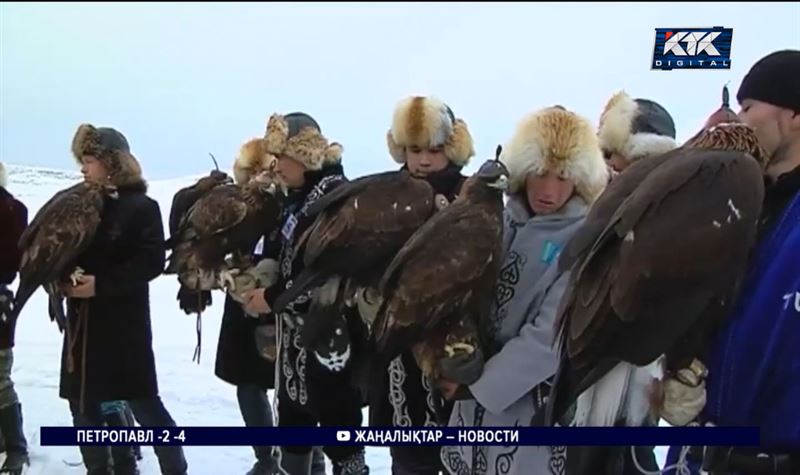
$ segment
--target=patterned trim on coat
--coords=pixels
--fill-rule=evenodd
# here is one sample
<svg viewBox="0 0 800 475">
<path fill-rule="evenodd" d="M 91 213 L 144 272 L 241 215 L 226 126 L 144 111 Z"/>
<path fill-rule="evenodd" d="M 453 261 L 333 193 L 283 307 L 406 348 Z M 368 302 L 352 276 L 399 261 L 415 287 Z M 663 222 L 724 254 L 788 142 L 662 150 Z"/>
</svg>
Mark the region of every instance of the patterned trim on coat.
<svg viewBox="0 0 800 475">
<path fill-rule="evenodd" d="M 474 475 L 486 474 L 488 470 L 487 451 L 487 446 L 473 446 L 473 461 L 472 466 Z M 483 420 L 485 413 L 485 408 L 476 402 L 476 405 L 473 419 L 475 427 L 481 427 L 483 424 Z"/>
<path fill-rule="evenodd" d="M 297 308 L 308 302 L 311 298 L 311 291 L 299 296 L 285 308 L 279 317 L 285 322 L 281 343 L 282 350 L 281 367 L 286 393 L 290 400 L 304 406 L 308 403 L 308 389 L 306 379 L 307 352 L 300 342 L 300 333 L 298 325 L 302 325 L 302 318 Z M 287 282 L 287 288 L 291 287 L 292 283 L 291 276 L 295 257 L 295 242 L 298 234 L 293 231 L 291 236 L 282 242 L 280 257 L 280 270 L 282 278 Z M 297 220 L 301 219 L 308 207 L 325 195 L 326 191 L 331 184 L 346 179 L 341 175 L 329 175 L 321 180 L 307 195 L 301 208 L 290 215 Z"/>
<path fill-rule="evenodd" d="M 423 388 L 427 393 L 426 401 L 427 403 L 427 407 L 425 411 L 425 420 L 424 427 L 439 427 L 439 424 L 435 421 L 436 407 L 434 399 L 435 395 L 429 378 L 423 373 L 421 373 L 421 383 Z"/>
<path fill-rule="evenodd" d="M 412 423 L 406 406 L 407 396 L 403 388 L 404 383 L 407 375 L 402 360 L 402 356 L 397 356 L 390 364 L 388 370 L 390 387 L 388 397 L 393 410 L 393 425 L 399 427 L 411 427 Z"/>
<path fill-rule="evenodd" d="M 496 457 L 494 467 L 494 474 L 501 475 L 508 475 L 513 467 L 513 462 L 515 455 L 519 448 L 519 444 L 514 446 L 511 446 L 511 450 L 505 453 L 501 453 Z"/>
<path fill-rule="evenodd" d="M 566 471 L 565 469 L 566 465 L 566 454 L 567 446 L 550 446 L 551 453 L 548 466 L 551 475 L 565 475 Z"/>
<path fill-rule="evenodd" d="M 514 298 L 516 294 L 516 287 L 519 282 L 522 271 L 528 260 L 527 256 L 519 254 L 515 251 L 510 251 L 500 272 L 499 278 L 495 288 L 495 297 L 492 306 L 491 319 L 490 323 L 491 341 L 498 342 L 500 330 L 508 314 L 508 305 Z"/>
</svg>

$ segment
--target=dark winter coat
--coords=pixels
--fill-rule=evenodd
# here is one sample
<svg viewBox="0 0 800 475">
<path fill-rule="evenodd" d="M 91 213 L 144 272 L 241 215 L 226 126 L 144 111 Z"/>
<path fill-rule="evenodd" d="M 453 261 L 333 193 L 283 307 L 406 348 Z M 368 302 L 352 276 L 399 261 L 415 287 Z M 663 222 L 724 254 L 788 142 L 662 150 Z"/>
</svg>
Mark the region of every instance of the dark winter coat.
<svg viewBox="0 0 800 475">
<path fill-rule="evenodd" d="M 147 196 L 144 182 L 119 187 L 119 199 L 107 198 L 101 223 L 93 242 L 77 260 L 77 265 L 84 269 L 86 274 L 95 276 L 96 296 L 89 299 L 68 299 L 68 326 L 63 340 L 60 391 L 61 398 L 78 399 L 81 395 L 83 381 L 85 401 L 131 400 L 156 396 L 158 391 L 152 343 L 149 291 L 149 282 L 161 274 L 165 263 L 164 232 L 159 204 Z"/>
<path fill-rule="evenodd" d="M 254 384 L 266 390 L 274 387 L 275 364 L 260 356 L 255 341 L 255 329 L 260 324 L 258 319 L 247 316 L 244 312 L 241 305 L 232 298 L 226 295 L 218 343 L 215 368 L 215 373 L 220 379 L 236 386 L 247 384 Z M 256 261 L 262 256 L 255 255 Z M 265 254 L 264 258 L 270 257 Z"/>
<path fill-rule="evenodd" d="M 12 196 L 5 188 L 0 186 L 0 292 L 5 287 L 13 283 L 19 270 L 21 252 L 18 246 L 18 242 L 28 223 L 28 211 L 24 204 Z M 14 344 L 14 332 L 15 322 L 7 324 L 0 322 L 0 350 L 12 348 Z"/>
<path fill-rule="evenodd" d="M 380 372 L 383 378 L 374 381 L 370 389 L 369 403 L 370 407 L 370 426 L 383 426 L 416 427 L 446 425 L 453 406 L 452 402 L 445 401 L 436 389 L 435 384 L 424 377 L 411 352 L 406 352 L 393 360 L 389 366 Z M 466 179 L 461 173 L 459 168 L 452 164 L 444 170 L 428 176 L 427 180 L 434 188 L 437 194 L 442 194 L 450 201 L 454 200 Z"/>
<path fill-rule="evenodd" d="M 265 245 L 265 249 L 279 248 L 279 280 L 273 287 L 266 289 L 265 298 L 271 308 L 280 293 L 285 290 L 303 269 L 303 255 L 294 253 L 296 242 L 313 222 L 313 218 L 305 217 L 305 210 L 313 203 L 347 181 L 340 164 L 326 166 L 318 171 L 305 172 L 305 185 L 300 189 L 290 191 L 284 206 L 284 214 L 280 228 L 271 241 Z M 280 350 L 278 357 L 280 387 L 277 389 L 281 404 L 291 404 L 299 411 L 311 414 L 317 418 L 321 409 L 317 399 L 325 396 L 325 388 L 314 385 L 320 379 L 311 375 L 327 371 L 312 354 L 301 345 L 298 328 L 293 325 L 306 314 L 309 308 L 311 290 L 288 304 L 281 315 L 279 340 Z M 324 379 L 329 380 L 341 380 L 341 384 L 349 384 L 350 375 L 346 371 Z"/>
<path fill-rule="evenodd" d="M 245 314 L 241 305 L 230 297 L 226 295 L 216 356 L 215 375 L 224 381 L 237 386 L 248 384 L 256 385 L 266 390 L 274 388 L 274 363 L 261 357 L 255 344 L 255 330 L 259 321 Z"/>
</svg>

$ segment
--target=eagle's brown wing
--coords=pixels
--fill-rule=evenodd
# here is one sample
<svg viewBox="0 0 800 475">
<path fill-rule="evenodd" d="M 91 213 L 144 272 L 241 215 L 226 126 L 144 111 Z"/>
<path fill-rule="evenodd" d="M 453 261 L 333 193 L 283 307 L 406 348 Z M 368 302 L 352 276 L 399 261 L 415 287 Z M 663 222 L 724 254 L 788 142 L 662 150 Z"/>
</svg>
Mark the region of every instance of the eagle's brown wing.
<svg viewBox="0 0 800 475">
<path fill-rule="evenodd" d="M 744 153 L 701 150 L 683 150 L 649 174 L 621 205 L 582 262 L 573 268 L 560 316 L 562 351 L 566 349 L 572 374 L 568 379 L 572 390 L 559 392 L 559 397 L 573 398 L 603 376 L 603 371 L 593 371 L 611 361 L 625 361 L 639 366 L 648 364 L 664 353 L 671 360 L 698 357 L 701 333 L 717 323 L 725 306 L 729 307 L 753 243 L 764 192 L 761 168 L 752 157 Z M 553 403 L 565 408 L 563 399 Z"/>
<path fill-rule="evenodd" d="M 102 216 L 104 194 L 102 188 L 81 183 L 58 193 L 40 209 L 29 227 L 20 239 L 20 246 L 23 252 L 20 267 L 20 283 L 15 300 L 15 315 L 18 315 L 24 305 L 37 288 L 63 279 L 73 271 L 72 266 L 76 258 L 91 244 Z"/>
<path fill-rule="evenodd" d="M 346 195 L 337 206 L 321 213 L 310 230 L 304 253 L 305 266 L 311 266 L 316 264 L 346 269 L 356 257 L 364 259 L 364 254 L 380 254 L 392 249 L 397 250 L 433 213 L 435 209 L 433 188 L 425 181 L 411 178 L 406 174 L 394 173 L 379 176 L 352 186 L 357 189 Z M 338 189 L 350 186 L 346 184 Z"/>
<path fill-rule="evenodd" d="M 457 319 L 476 312 L 475 306 L 484 306 L 481 300 L 489 299 L 494 282 L 491 275 L 496 274 L 500 266 L 498 254 L 502 226 L 500 214 L 488 206 L 482 206 L 461 202 L 457 202 L 433 216 L 406 244 L 389 266 L 381 282 L 381 292 L 385 300 L 374 325 L 374 337 L 378 350 L 391 356 L 407 349 L 422 338 L 426 332 L 446 326 L 448 318 Z M 487 290 L 486 281 L 492 281 Z"/>
<path fill-rule="evenodd" d="M 244 191 L 240 185 L 225 185 L 214 188 L 198 199 L 183 217 L 179 226 L 177 238 L 173 244 L 174 250 L 170 255 L 165 274 L 180 273 L 188 269 L 196 270 L 200 267 L 209 270 L 221 264 L 229 250 L 226 244 L 226 233 L 234 229 L 246 220 L 251 210 L 244 196 Z"/>
<path fill-rule="evenodd" d="M 314 222 L 297 242 L 297 253 L 303 256 L 305 268 L 293 281 L 293 285 L 279 296 L 274 303 L 273 311 L 278 312 L 304 292 L 319 286 L 333 275 L 342 276 L 352 280 L 355 285 L 376 285 L 381 273 L 394 255 L 413 234 L 435 211 L 434 190 L 426 181 L 413 178 L 405 171 L 395 171 L 363 177 L 341 185 L 324 197 L 310 207 L 309 215 L 317 217 Z"/>
<path fill-rule="evenodd" d="M 559 267 L 562 272 L 570 269 L 574 263 L 583 259 L 601 234 L 607 227 L 611 218 L 622 203 L 642 182 L 652 171 L 666 161 L 683 152 L 675 150 L 665 154 L 646 157 L 634 162 L 622 173 L 613 179 L 591 207 L 582 226 L 568 242 L 559 257 Z"/>
<path fill-rule="evenodd" d="M 224 232 L 238 225 L 246 218 L 248 211 L 248 206 L 243 197 L 241 186 L 233 185 L 217 187 L 199 199 L 191 208 L 186 217 L 186 221 L 198 236 L 205 237 Z"/>
<path fill-rule="evenodd" d="M 18 243 L 19 249 L 23 250 L 29 246 L 33 238 L 41 227 L 41 222 L 56 213 L 58 209 L 54 205 L 59 202 L 64 195 L 76 192 L 84 188 L 86 183 L 80 182 L 65 189 L 59 191 L 50 198 L 45 204 L 41 206 L 31 222 L 22 234 Z"/>
</svg>

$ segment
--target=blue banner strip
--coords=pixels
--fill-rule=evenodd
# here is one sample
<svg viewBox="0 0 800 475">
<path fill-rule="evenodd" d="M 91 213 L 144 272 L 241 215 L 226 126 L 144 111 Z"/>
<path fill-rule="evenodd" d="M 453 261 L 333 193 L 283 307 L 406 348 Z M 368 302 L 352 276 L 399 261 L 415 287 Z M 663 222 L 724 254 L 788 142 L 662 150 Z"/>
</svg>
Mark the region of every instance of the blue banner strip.
<svg viewBox="0 0 800 475">
<path fill-rule="evenodd" d="M 588 445 L 623 446 L 636 445 L 676 446 L 681 445 L 731 446 L 760 446 L 760 432 L 758 427 L 591 427 L 465 428 L 459 427 L 433 428 L 354 428 L 194 427 L 151 428 L 65 427 L 41 427 L 41 446 L 120 445 L 249 446 L 254 445 L 288 445 L 311 446 L 355 445 L 378 446 L 405 445 L 489 445 L 510 446 L 523 445 L 536 446 L 540 445 L 563 446 Z"/>
</svg>

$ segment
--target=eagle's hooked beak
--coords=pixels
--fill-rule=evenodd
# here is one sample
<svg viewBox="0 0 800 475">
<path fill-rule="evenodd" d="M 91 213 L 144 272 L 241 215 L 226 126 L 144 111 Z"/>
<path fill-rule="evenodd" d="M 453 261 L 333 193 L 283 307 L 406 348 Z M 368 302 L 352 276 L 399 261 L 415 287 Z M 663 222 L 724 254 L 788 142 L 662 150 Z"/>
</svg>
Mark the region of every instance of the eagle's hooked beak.
<svg viewBox="0 0 800 475">
<path fill-rule="evenodd" d="M 509 178 L 505 175 L 500 175 L 496 180 L 488 184 L 489 187 L 500 190 L 504 191 L 504 192 L 508 190 L 509 186 Z"/>
</svg>

